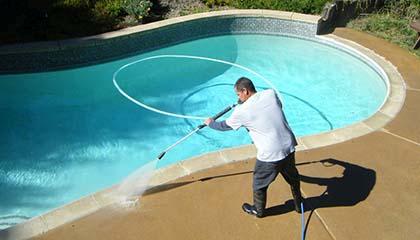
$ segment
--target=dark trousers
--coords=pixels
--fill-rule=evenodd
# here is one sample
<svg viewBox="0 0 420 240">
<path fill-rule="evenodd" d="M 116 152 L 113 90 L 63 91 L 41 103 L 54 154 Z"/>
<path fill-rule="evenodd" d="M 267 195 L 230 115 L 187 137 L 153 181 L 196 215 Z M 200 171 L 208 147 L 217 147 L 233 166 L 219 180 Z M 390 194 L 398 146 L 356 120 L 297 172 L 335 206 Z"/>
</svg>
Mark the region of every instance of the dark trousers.
<svg viewBox="0 0 420 240">
<path fill-rule="evenodd" d="M 255 191 L 265 189 L 267 189 L 270 184 L 274 181 L 279 173 L 281 174 L 288 184 L 292 187 L 300 188 L 300 176 L 297 169 L 295 165 L 295 152 L 288 154 L 288 156 L 282 160 L 274 162 L 265 162 L 257 160 L 255 166 L 253 177 L 253 190 Z"/>
<path fill-rule="evenodd" d="M 281 174 L 286 181 L 291 187 L 292 194 L 296 204 L 300 204 L 301 199 L 300 186 L 300 176 L 297 169 L 295 165 L 295 152 L 288 154 L 288 156 L 282 160 L 274 162 L 265 162 L 257 160 L 255 166 L 253 177 L 254 204 L 259 206 L 262 211 L 265 207 L 266 195 L 267 190 L 269 186 L 276 178 L 279 173 Z"/>
</svg>

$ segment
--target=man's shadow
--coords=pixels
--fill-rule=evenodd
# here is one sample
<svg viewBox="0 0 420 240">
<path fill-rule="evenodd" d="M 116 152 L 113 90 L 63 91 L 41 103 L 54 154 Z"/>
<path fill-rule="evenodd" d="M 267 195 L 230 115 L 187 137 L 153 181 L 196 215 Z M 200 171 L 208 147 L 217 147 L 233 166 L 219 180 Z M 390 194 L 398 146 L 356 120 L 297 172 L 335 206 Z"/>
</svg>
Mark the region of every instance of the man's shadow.
<svg viewBox="0 0 420 240">
<path fill-rule="evenodd" d="M 301 165 L 321 163 L 326 167 L 330 167 L 336 165 L 344 168 L 342 176 L 329 178 L 324 178 L 301 175 L 301 182 L 326 186 L 325 190 L 321 195 L 308 197 L 304 201 L 304 212 L 311 211 L 320 208 L 334 207 L 341 206 L 353 206 L 364 200 L 368 197 L 376 182 L 376 173 L 374 170 L 366 168 L 350 163 L 334 159 L 325 159 L 323 160 L 297 164 L 297 166 Z M 289 212 L 294 211 L 293 200 L 289 200 L 284 204 L 268 208 L 266 211 L 267 216 L 277 215 Z"/>
</svg>

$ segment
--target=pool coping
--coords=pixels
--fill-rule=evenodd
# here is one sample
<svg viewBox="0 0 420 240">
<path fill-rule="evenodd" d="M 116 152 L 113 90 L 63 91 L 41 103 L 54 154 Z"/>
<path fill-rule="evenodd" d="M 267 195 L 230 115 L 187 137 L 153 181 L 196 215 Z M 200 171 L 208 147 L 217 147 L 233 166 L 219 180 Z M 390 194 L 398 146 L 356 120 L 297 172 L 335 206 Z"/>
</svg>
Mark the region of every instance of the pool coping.
<svg viewBox="0 0 420 240">
<path fill-rule="evenodd" d="M 404 103 L 406 91 L 405 82 L 395 66 L 384 58 L 378 55 L 373 51 L 351 41 L 330 34 L 322 37 L 328 40 L 343 44 L 360 52 L 374 61 L 382 68 L 389 80 L 388 96 L 379 110 L 369 118 L 346 127 L 327 132 L 298 138 L 297 151 L 312 149 L 339 143 L 368 134 L 380 129 L 397 116 Z M 116 191 L 118 184 L 80 199 L 24 222 L 0 231 L 0 237 L 6 239 L 27 239 L 41 234 L 94 212 L 100 209 L 118 203 L 111 193 Z M 234 162 L 246 160 L 256 157 L 256 149 L 252 144 L 216 151 L 193 157 L 158 170 L 149 183 L 150 187 L 156 187 L 192 173 Z M 267 10 L 232 10 L 191 15 L 152 23 L 151 29 L 144 25 L 121 31 L 128 34 L 138 31 L 143 31 L 185 21 L 189 21 L 201 17 L 207 17 L 231 15 L 273 17 L 298 21 L 303 21 L 317 24 L 319 16 L 314 16 L 288 12 L 282 12 Z M 100 35 L 109 39 L 121 33 L 112 32 Z M 67 40 L 71 45 L 73 40 Z"/>
</svg>

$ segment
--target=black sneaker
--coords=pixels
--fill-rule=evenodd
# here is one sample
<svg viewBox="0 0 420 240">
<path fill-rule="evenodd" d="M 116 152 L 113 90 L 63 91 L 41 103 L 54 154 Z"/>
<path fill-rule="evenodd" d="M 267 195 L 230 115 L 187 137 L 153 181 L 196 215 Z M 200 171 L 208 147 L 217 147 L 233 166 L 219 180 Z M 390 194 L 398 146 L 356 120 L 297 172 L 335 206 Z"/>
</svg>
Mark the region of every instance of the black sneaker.
<svg viewBox="0 0 420 240">
<path fill-rule="evenodd" d="M 263 217 L 263 213 L 262 212 L 258 212 L 256 207 L 253 205 L 247 204 L 249 203 L 244 203 L 242 206 L 243 211 L 251 215 L 253 215 L 259 218 L 262 218 Z"/>
</svg>

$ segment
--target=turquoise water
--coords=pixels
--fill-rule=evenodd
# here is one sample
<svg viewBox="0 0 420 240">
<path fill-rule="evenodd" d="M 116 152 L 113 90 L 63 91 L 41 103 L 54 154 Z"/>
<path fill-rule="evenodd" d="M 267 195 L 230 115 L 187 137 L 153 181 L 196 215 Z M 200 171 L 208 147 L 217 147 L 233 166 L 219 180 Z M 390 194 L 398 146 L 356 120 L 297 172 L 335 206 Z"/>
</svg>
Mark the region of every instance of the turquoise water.
<svg viewBox="0 0 420 240">
<path fill-rule="evenodd" d="M 273 83 L 280 92 L 287 117 L 294 132 L 299 136 L 308 135 L 343 127 L 366 118 L 374 113 L 381 105 L 386 95 L 386 86 L 378 74 L 360 60 L 346 53 L 316 42 L 286 37 L 262 35 L 228 35 L 196 40 L 164 48 L 133 57 L 94 66 L 52 72 L 12 75 L 0 75 L 0 190 L 0 228 L 4 228 L 120 182 L 124 177 L 157 156 L 160 152 L 193 129 L 202 121 L 168 117 L 139 107 L 122 96 L 115 88 L 112 82 L 112 74 L 125 64 L 147 57 L 164 54 L 176 54 L 200 56 L 218 59 L 240 64 L 262 75 Z M 132 65 L 121 71 L 117 78 L 119 84 L 125 91 L 138 100 L 155 108 L 174 113 L 197 116 L 210 116 L 237 101 L 232 86 L 238 77 L 247 76 L 254 80 L 259 90 L 269 87 L 264 81 L 251 73 L 236 67 L 205 60 L 164 58 L 151 60 Z M 245 130 L 220 133 L 204 128 L 200 133 L 193 136 L 169 152 L 158 166 L 162 167 L 189 157 L 218 149 L 252 143 Z"/>
</svg>

